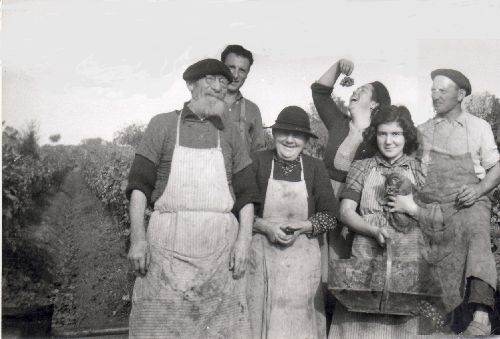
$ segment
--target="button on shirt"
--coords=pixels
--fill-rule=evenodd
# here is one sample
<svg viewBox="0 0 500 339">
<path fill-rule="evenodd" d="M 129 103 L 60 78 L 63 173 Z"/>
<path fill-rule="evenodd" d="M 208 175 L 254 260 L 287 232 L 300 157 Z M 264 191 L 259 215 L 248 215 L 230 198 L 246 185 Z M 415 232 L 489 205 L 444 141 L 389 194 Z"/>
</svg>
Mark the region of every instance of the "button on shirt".
<svg viewBox="0 0 500 339">
<path fill-rule="evenodd" d="M 486 171 L 493 167 L 499 160 L 499 153 L 495 141 L 491 127 L 486 121 L 466 112 L 462 112 L 456 119 L 452 120 L 440 117 L 433 118 L 418 127 L 418 137 L 420 145 L 418 156 L 421 160 L 424 174 L 427 174 L 427 169 L 430 162 L 430 151 L 433 150 L 447 154 L 454 155 L 459 155 L 470 152 L 473 160 L 475 173 L 480 180 L 485 177 Z"/>
<path fill-rule="evenodd" d="M 228 107 L 224 114 L 224 121 L 232 121 L 239 131 L 239 126 L 241 119 L 241 111 L 243 100 L 245 103 L 245 141 L 247 146 L 247 150 L 251 153 L 265 148 L 264 132 L 263 130 L 261 114 L 257 105 L 251 101 L 245 98 L 239 92 L 236 98 L 236 100 L 232 105 Z"/>
</svg>

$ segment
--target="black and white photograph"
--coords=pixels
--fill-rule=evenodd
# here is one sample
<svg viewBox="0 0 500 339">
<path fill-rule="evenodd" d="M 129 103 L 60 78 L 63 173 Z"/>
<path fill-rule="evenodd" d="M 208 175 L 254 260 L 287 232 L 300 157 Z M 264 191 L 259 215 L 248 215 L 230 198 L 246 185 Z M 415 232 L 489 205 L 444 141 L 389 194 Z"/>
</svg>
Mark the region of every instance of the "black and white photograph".
<svg viewBox="0 0 500 339">
<path fill-rule="evenodd" d="M 205 0 L 1 0 L 2 212 L 2 338 L 176 338 L 307 339 L 500 337 L 500 2 L 495 0 Z"/>
</svg>

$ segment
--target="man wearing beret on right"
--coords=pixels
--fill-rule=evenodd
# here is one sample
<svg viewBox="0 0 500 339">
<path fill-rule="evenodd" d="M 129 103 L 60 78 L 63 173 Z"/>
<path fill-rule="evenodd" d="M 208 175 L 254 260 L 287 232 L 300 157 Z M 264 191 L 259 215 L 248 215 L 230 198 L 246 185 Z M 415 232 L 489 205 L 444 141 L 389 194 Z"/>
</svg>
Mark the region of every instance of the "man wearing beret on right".
<svg viewBox="0 0 500 339">
<path fill-rule="evenodd" d="M 247 338 L 250 333 L 244 276 L 252 233 L 254 211 L 253 202 L 258 200 L 258 190 L 250 166 L 251 160 L 241 137 L 234 124 L 225 124 L 221 118 L 225 108 L 224 98 L 228 85 L 233 79 L 230 71 L 220 60 L 204 59 L 188 67 L 183 75 L 192 98 L 179 110 L 154 116 L 148 126 L 137 150 L 131 169 L 126 193 L 130 200 L 130 215 L 131 223 L 129 261 L 136 274 L 129 325 L 129 336 L 136 338 Z M 143 215 L 147 204 L 155 205 L 146 231 Z M 239 214 L 239 224 L 232 212 Z"/>
<path fill-rule="evenodd" d="M 437 266 L 442 265 L 442 276 L 445 286 L 452 286 L 445 281 L 452 269 L 453 263 L 460 262 L 466 266 L 454 270 L 464 277 L 456 276 L 459 281 L 453 282 L 460 292 L 456 295 L 464 298 L 464 302 L 473 313 L 473 319 L 462 334 L 469 335 L 488 335 L 492 332 L 489 316 L 493 310 L 497 276 L 494 258 L 490 248 L 490 202 L 487 194 L 500 184 L 500 173 L 499 154 L 491 127 L 487 122 L 462 110 L 462 100 L 471 93 L 471 85 L 468 78 L 459 71 L 451 69 L 437 69 L 432 72 L 432 99 L 436 116 L 418 127 L 420 148 L 418 156 L 421 158 L 423 171 L 426 178 L 426 184 L 421 193 L 429 199 L 426 203 L 439 203 L 445 214 L 444 229 L 437 230 L 445 237 L 451 235 L 464 240 L 456 241 L 454 250 L 465 252 L 463 261 L 455 260 L 441 252 L 442 261 Z M 448 260 L 449 264 L 443 265 Z"/>
</svg>

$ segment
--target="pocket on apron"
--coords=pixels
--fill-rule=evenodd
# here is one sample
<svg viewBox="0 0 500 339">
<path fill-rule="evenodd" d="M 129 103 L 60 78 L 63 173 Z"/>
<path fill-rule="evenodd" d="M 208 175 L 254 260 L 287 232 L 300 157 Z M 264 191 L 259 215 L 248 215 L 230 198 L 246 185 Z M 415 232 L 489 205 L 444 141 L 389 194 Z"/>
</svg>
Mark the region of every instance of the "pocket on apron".
<svg viewBox="0 0 500 339">
<path fill-rule="evenodd" d="M 148 239 L 150 246 L 159 248 L 175 252 L 180 255 L 192 258 L 209 256 L 218 252 L 234 241 L 238 227 L 235 217 L 230 213 L 186 211 L 181 211 L 173 213 L 160 213 L 155 211 L 151 217 L 148 229 Z"/>
</svg>

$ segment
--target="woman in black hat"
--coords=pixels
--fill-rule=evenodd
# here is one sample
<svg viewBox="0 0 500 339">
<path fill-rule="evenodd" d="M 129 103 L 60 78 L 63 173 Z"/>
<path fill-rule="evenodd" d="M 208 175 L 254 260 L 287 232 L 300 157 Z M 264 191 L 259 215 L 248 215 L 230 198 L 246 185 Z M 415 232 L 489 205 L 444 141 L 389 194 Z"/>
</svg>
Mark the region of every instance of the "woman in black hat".
<svg viewBox="0 0 500 339">
<path fill-rule="evenodd" d="M 254 233 L 249 259 L 247 296 L 249 303 L 252 331 L 255 338 L 326 338 L 326 331 L 321 275 L 320 250 L 317 236 L 336 226 L 336 219 L 334 215 L 336 204 L 325 166 L 320 160 L 301 154 L 309 138 L 318 138 L 311 132 L 309 118 L 304 110 L 296 106 L 289 106 L 282 110 L 272 128 L 275 149 L 258 152 L 254 155 L 253 164 L 262 199 L 262 208 L 258 211 L 254 226 Z"/>
</svg>

